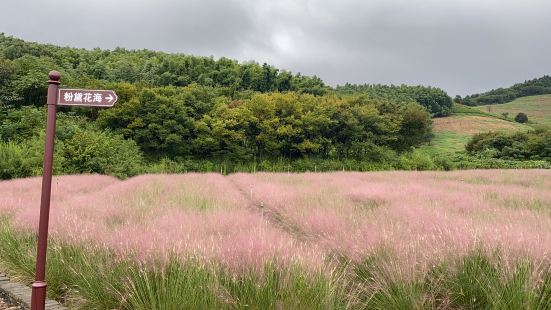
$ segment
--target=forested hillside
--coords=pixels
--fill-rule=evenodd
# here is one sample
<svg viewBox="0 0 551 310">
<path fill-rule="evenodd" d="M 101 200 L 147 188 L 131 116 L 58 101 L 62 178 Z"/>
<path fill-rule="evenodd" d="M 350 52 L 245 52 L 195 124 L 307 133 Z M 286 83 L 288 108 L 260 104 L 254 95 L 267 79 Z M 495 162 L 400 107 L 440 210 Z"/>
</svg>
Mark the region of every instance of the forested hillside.
<svg viewBox="0 0 551 310">
<path fill-rule="evenodd" d="M 521 97 L 546 94 L 551 94 L 551 76 L 546 76 L 516 84 L 508 88 L 500 88 L 480 94 L 475 94 L 461 98 L 455 98 L 458 102 L 466 105 L 473 106 L 491 104 L 500 104 L 509 102 Z"/>
<path fill-rule="evenodd" d="M 142 166 L 168 162 L 194 170 L 202 170 L 222 163 L 226 166 L 263 164 L 264 169 L 272 164 L 300 160 L 335 161 L 334 168 L 341 168 L 343 160 L 367 161 L 380 164 L 431 139 L 431 114 L 412 97 L 394 96 L 343 95 L 336 93 L 318 78 L 291 73 L 266 64 L 242 63 L 224 58 L 219 59 L 141 50 L 133 51 L 118 48 L 114 50 L 87 50 L 27 42 L 0 34 L 0 123 L 4 178 L 37 174 L 40 168 L 47 72 L 55 68 L 62 73 L 62 87 L 72 87 L 116 90 L 120 101 L 113 109 L 60 108 L 56 165 L 59 173 L 98 172 L 123 176 L 135 174 Z M 117 160 L 111 153 L 125 154 L 124 160 Z"/>
<path fill-rule="evenodd" d="M 54 69 L 62 73 L 62 88 L 114 89 L 120 100 L 112 109 L 60 107 L 54 168 L 56 173 L 97 172 L 125 177 L 146 172 L 219 171 L 223 172 L 267 170 L 274 171 L 408 169 L 446 169 L 458 166 L 415 150 L 433 138 L 431 116 L 445 116 L 451 113 L 452 100 L 445 92 L 437 88 L 419 86 L 347 85 L 333 89 L 316 77 L 295 74 L 266 64 L 242 63 L 226 58 L 217 59 L 144 50 L 124 50 L 80 49 L 28 42 L 0 34 L 0 179 L 41 174 L 47 73 Z"/>
</svg>

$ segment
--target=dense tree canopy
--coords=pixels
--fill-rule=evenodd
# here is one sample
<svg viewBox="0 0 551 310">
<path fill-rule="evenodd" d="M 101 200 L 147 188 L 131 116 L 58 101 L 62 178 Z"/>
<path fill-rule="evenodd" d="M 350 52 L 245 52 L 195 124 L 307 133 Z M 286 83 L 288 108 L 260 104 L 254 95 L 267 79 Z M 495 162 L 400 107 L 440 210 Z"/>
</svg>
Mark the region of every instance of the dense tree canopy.
<svg viewBox="0 0 551 310">
<path fill-rule="evenodd" d="M 152 87 L 163 86 L 185 86 L 195 83 L 200 85 L 224 88 L 231 92 L 249 90 L 261 92 L 280 91 L 291 91 L 321 95 L 327 92 L 328 88 L 320 78 L 301 75 L 278 69 L 265 63 L 261 65 L 254 62 L 241 63 L 227 58 L 202 57 L 180 54 L 171 54 L 147 50 L 128 50 L 121 48 L 110 50 L 93 49 L 89 50 L 26 42 L 0 33 L 0 102 L 4 105 L 41 105 L 40 96 L 45 93 L 44 74 L 55 68 L 62 73 L 64 85 L 87 85 L 105 82 L 117 82 L 138 83 Z"/>
<path fill-rule="evenodd" d="M 362 97 L 340 97 L 332 95 L 317 97 L 309 94 L 281 93 L 253 94 L 250 98 L 236 99 L 220 96 L 208 96 L 212 92 L 205 92 L 203 98 L 199 99 L 202 87 L 196 85 L 180 88 L 168 87 L 142 90 L 135 98 L 112 109 L 102 111 L 97 121 L 100 126 L 119 132 L 135 141 L 148 153 L 169 155 L 173 157 L 208 157 L 244 160 L 267 158 L 296 158 L 306 156 L 365 158 L 377 148 L 388 147 L 398 150 L 403 150 L 430 140 L 431 120 L 426 110 L 414 102 L 407 105 Z M 186 100 L 200 104 L 186 104 Z"/>
<path fill-rule="evenodd" d="M 345 85 L 336 87 L 336 91 L 341 94 L 346 94 L 350 95 L 359 94 L 365 94 L 372 98 L 381 98 L 401 102 L 409 102 L 414 101 L 425 107 L 433 116 L 446 116 L 452 113 L 452 99 L 442 90 L 438 88 L 419 86 L 412 86 L 402 85 L 398 86 L 394 85 L 379 85 L 365 84 L 359 85 L 346 83 Z"/>
</svg>

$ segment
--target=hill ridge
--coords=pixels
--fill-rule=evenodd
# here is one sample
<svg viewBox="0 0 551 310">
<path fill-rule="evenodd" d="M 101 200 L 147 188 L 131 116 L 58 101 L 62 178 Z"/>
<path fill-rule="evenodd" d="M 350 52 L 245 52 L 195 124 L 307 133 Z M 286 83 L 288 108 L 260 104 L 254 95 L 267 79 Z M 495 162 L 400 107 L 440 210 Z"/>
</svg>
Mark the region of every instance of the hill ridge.
<svg viewBox="0 0 551 310">
<path fill-rule="evenodd" d="M 473 106 L 492 104 L 500 104 L 509 102 L 522 97 L 547 94 L 551 94 L 551 76 L 545 75 L 542 77 L 533 79 L 524 81 L 524 82 L 515 84 L 507 88 L 498 88 L 482 93 L 469 95 L 462 99 L 459 95 L 455 99 L 456 102 L 466 105 Z"/>
</svg>

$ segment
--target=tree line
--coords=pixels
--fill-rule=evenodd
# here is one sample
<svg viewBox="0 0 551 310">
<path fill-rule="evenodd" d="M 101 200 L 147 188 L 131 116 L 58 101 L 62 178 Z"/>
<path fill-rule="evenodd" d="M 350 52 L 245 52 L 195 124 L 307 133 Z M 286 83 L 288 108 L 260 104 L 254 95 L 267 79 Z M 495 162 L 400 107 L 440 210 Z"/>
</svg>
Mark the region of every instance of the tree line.
<svg viewBox="0 0 551 310">
<path fill-rule="evenodd" d="M 124 177 L 150 171 L 222 171 L 291 170 L 292 165 L 296 171 L 344 169 L 361 170 L 384 169 L 428 169 L 453 167 L 434 160 L 415 149 L 432 139 L 431 118 L 451 114 L 452 99 L 441 89 L 421 86 L 347 85 L 330 88 L 321 79 L 281 70 L 267 64 L 243 63 L 224 58 L 200 57 L 143 50 L 88 50 L 27 42 L 1 34 L 0 39 L 0 167 L 2 178 L 40 174 L 43 143 L 47 72 L 54 68 L 61 70 L 63 86 L 67 88 L 114 89 L 119 97 L 119 103 L 112 109 L 59 108 L 55 168 L 58 173 L 99 172 Z"/>
<path fill-rule="evenodd" d="M 250 91 L 266 92 L 277 91 L 281 92 L 290 91 L 322 95 L 329 89 L 319 77 L 292 73 L 286 70 L 281 70 L 265 63 L 261 65 L 254 62 L 241 63 L 224 57 L 216 60 L 212 57 L 203 57 L 180 54 L 172 54 L 147 50 L 127 50 L 123 48 L 116 48 L 112 50 L 104 50 L 97 48 L 89 50 L 28 42 L 0 33 L 0 104 L 11 106 L 37 104 L 45 93 L 44 74 L 55 68 L 62 73 L 64 86 L 80 86 L 92 84 L 98 81 L 136 83 L 151 87 L 168 86 L 187 86 L 195 83 L 200 85 L 226 89 L 227 92 Z"/>
<path fill-rule="evenodd" d="M 432 116 L 439 117 L 451 115 L 453 102 L 446 92 L 439 88 L 420 86 L 396 85 L 366 84 L 347 84 L 337 86 L 335 90 L 338 94 L 351 95 L 364 94 L 371 98 L 382 99 L 387 99 L 399 102 L 404 102 L 415 101 L 427 109 Z"/>
<path fill-rule="evenodd" d="M 509 102 L 521 97 L 527 96 L 547 94 L 551 94 L 551 76 L 545 75 L 545 76 L 516 84 L 508 88 L 499 88 L 483 93 L 470 95 L 463 98 L 457 96 L 454 100 L 459 103 L 471 106 L 494 104 L 500 104 Z"/>
</svg>

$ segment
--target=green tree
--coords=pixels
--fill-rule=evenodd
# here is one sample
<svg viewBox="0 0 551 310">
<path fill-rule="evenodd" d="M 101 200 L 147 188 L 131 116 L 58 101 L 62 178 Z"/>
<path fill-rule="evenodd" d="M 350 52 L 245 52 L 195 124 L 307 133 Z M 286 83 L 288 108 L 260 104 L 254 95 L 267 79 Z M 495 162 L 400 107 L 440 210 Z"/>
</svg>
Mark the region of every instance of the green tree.
<svg viewBox="0 0 551 310">
<path fill-rule="evenodd" d="M 400 137 L 398 144 L 398 149 L 403 150 L 409 149 L 410 147 L 422 144 L 422 143 L 427 142 L 433 137 L 431 127 L 432 121 L 429 114 L 427 112 L 422 106 L 413 103 L 407 105 L 403 113 L 403 117 L 399 133 Z"/>
<path fill-rule="evenodd" d="M 113 129 L 132 139 L 146 152 L 154 154 L 163 154 L 172 157 L 190 155 L 193 130 L 193 109 L 185 104 L 184 98 L 175 94 L 176 90 L 172 88 L 162 88 L 155 91 L 148 89 L 142 90 L 138 97 L 119 105 L 113 109 L 102 111 L 98 119 L 98 123 L 101 127 Z"/>
</svg>

